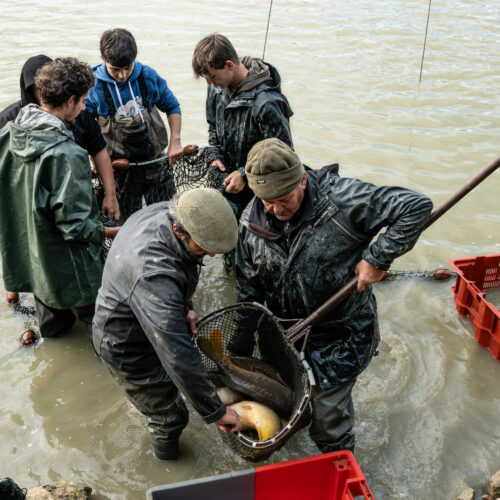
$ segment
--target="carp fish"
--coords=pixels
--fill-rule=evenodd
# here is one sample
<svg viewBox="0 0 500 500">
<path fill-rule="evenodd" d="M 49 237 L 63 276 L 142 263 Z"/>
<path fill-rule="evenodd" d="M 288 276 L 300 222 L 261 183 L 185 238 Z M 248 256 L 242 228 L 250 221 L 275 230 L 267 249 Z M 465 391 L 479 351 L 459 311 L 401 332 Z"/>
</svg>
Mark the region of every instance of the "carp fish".
<svg viewBox="0 0 500 500">
<path fill-rule="evenodd" d="M 228 387 L 221 387 L 216 389 L 217 394 L 221 400 L 224 405 L 227 406 L 236 403 L 246 398 L 244 396 Z"/>
<path fill-rule="evenodd" d="M 242 431 L 252 429 L 257 432 L 259 441 L 263 441 L 270 438 L 280 431 L 281 427 L 281 422 L 279 417 L 276 412 L 266 406 L 254 401 L 242 401 L 229 406 L 237 412 L 243 423 Z"/>
<path fill-rule="evenodd" d="M 286 417 L 290 415 L 292 407 L 292 391 L 283 381 L 275 369 L 263 361 L 252 358 L 236 357 L 222 353 L 222 335 L 220 329 L 215 329 L 209 339 L 205 337 L 198 337 L 197 342 L 201 351 L 218 366 L 220 373 L 219 378 L 230 388 L 273 409 L 280 415 Z"/>
</svg>

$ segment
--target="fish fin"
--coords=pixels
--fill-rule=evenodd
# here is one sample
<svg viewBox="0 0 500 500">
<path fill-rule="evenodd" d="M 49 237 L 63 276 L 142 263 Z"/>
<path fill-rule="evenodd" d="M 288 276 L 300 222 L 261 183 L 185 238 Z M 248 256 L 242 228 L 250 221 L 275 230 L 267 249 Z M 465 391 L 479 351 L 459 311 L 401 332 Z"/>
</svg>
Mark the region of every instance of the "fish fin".
<svg viewBox="0 0 500 500">
<path fill-rule="evenodd" d="M 222 333 L 220 328 L 217 328 L 211 333 L 210 338 L 210 346 L 211 348 L 217 356 L 222 356 Z"/>
</svg>

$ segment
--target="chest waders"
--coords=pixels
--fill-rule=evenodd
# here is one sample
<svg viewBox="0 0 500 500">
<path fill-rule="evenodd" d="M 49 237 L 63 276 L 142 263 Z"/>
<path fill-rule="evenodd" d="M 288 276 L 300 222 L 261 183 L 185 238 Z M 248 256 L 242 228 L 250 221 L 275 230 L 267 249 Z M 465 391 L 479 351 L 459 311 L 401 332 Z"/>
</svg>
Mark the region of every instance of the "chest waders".
<svg viewBox="0 0 500 500">
<path fill-rule="evenodd" d="M 138 82 L 144 109 L 133 116 L 123 116 L 117 115 L 117 110 L 107 83 L 103 82 L 104 97 L 108 108 L 108 116 L 98 116 L 97 120 L 101 128 L 111 159 L 126 158 L 131 162 L 143 162 L 157 158 L 168 145 L 168 132 L 156 106 L 150 106 L 147 87 L 142 71 L 138 78 Z M 171 189 L 162 188 L 172 177 L 167 159 L 165 161 L 145 166 L 133 166 L 125 171 L 114 171 L 115 180 L 118 185 L 117 196 L 120 205 L 121 217 L 121 222 L 125 221 L 131 214 L 142 208 L 144 199 L 147 205 L 157 202 L 168 200 L 173 193 Z"/>
</svg>

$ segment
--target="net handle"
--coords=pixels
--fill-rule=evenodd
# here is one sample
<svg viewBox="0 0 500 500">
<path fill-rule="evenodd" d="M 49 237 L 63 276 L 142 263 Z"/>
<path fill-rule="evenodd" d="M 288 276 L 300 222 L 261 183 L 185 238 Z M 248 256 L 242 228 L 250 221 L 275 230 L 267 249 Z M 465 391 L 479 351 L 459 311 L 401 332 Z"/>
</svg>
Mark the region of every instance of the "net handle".
<svg viewBox="0 0 500 500">
<path fill-rule="evenodd" d="M 357 289 L 357 285 L 358 277 L 356 276 L 345 285 L 320 306 L 309 316 L 293 325 L 285 331 L 285 335 L 288 340 L 293 343 L 302 338 L 307 332 L 307 328 L 312 326 L 317 323 L 322 319 Z M 500 165 L 500 156 L 480 171 L 451 196 L 432 212 L 422 230 L 426 229 L 444 214 L 473 189 L 496 170 Z"/>
<path fill-rule="evenodd" d="M 112 163 L 112 167 L 117 170 L 128 170 L 132 166 L 143 166 L 161 162 L 168 160 L 168 154 L 155 159 L 147 161 L 141 162 L 130 162 L 128 159 L 124 158 L 115 159 Z M 183 149 L 183 155 L 189 155 L 198 151 L 198 145 L 186 145 Z"/>
</svg>

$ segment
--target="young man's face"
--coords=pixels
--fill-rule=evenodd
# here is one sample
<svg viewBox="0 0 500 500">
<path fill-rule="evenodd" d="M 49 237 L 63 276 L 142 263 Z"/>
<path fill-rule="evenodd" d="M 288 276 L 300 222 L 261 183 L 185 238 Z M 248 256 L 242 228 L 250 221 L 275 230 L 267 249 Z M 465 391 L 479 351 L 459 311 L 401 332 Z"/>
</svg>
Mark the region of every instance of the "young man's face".
<svg viewBox="0 0 500 500">
<path fill-rule="evenodd" d="M 227 61 L 225 66 L 221 69 L 216 69 L 208 65 L 207 72 L 205 78 L 208 84 L 212 84 L 220 88 L 225 89 L 230 85 L 234 76 L 234 63 L 231 61 Z"/>
<path fill-rule="evenodd" d="M 114 79 L 121 83 L 126 82 L 131 75 L 133 71 L 134 67 L 134 62 L 127 66 L 123 67 L 119 67 L 111 65 L 110 63 L 105 61 L 106 68 L 109 75 Z"/>
<path fill-rule="evenodd" d="M 262 199 L 265 208 L 279 220 L 282 221 L 289 221 L 299 209 L 302 203 L 307 182 L 306 177 L 306 173 L 304 176 L 300 184 L 293 191 L 281 197 L 272 199 Z"/>
<path fill-rule="evenodd" d="M 65 115 L 64 120 L 68 123 L 73 124 L 78 115 L 84 110 L 86 109 L 85 102 L 88 96 L 89 92 L 88 91 L 78 99 L 75 98 L 75 96 L 71 96 L 69 100 L 64 104 L 67 104 L 65 108 Z"/>
</svg>

